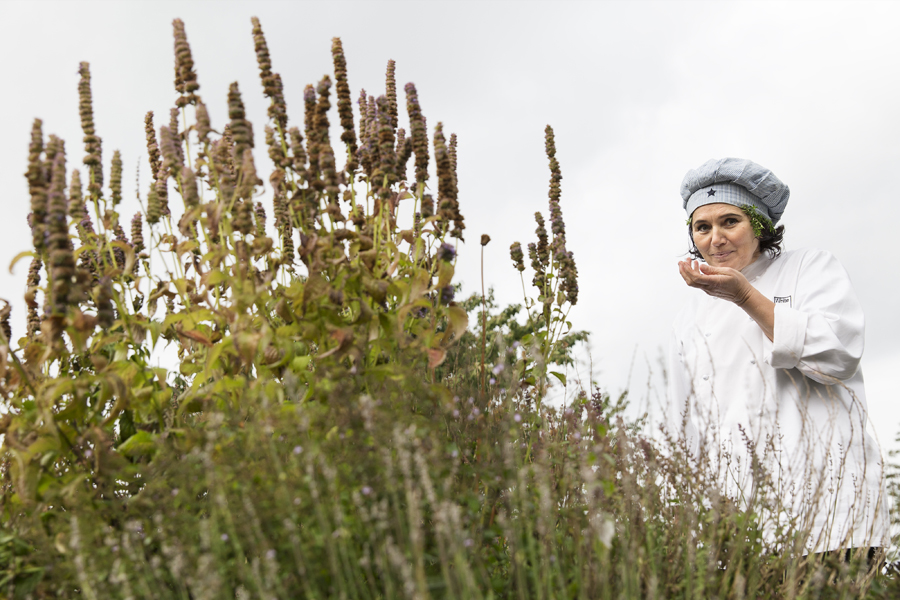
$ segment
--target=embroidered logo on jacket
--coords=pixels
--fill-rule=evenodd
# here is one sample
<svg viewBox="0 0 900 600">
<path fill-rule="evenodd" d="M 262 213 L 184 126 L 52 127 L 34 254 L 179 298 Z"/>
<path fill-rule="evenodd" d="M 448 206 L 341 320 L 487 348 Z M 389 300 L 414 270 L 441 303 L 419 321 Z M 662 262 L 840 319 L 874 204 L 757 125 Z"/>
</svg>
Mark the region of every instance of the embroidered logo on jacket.
<svg viewBox="0 0 900 600">
<path fill-rule="evenodd" d="M 792 298 L 791 296 L 781 297 L 775 296 L 774 299 L 774 303 L 777 304 L 787 304 L 790 308 L 792 305 Z"/>
</svg>

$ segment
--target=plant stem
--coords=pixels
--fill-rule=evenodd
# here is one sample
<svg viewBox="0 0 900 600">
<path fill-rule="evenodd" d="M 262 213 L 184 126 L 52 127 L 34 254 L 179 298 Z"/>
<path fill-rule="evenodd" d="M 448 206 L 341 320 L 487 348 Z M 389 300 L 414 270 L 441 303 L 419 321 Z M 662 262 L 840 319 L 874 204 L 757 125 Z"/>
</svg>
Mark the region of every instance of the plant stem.
<svg viewBox="0 0 900 600">
<path fill-rule="evenodd" d="M 485 391 L 485 359 L 486 337 L 486 303 L 484 283 L 484 247 L 482 244 L 481 249 L 481 276 L 482 298 L 482 345 L 481 368 L 481 389 L 484 394 Z"/>
</svg>

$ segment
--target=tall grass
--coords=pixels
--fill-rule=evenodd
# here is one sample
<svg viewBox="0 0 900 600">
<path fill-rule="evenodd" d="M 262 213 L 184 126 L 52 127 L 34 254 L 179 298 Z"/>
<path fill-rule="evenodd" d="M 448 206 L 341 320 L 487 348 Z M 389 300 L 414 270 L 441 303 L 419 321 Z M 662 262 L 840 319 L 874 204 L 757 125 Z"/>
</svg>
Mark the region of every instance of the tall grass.
<svg viewBox="0 0 900 600">
<path fill-rule="evenodd" d="M 254 165 L 254 135 L 236 82 L 228 91 L 229 123 L 210 123 L 182 22 L 174 21 L 177 103 L 161 127 L 152 112 L 144 119 L 152 179 L 127 234 L 120 216 L 122 161 L 114 152 L 105 190 L 101 140 L 94 130 L 89 65 L 81 63 L 79 92 L 85 151 L 83 171 L 67 171 L 65 144 L 34 122 L 28 168 L 34 246 L 25 301 L 29 311 L 28 332 L 14 340 L 5 311 L 0 351 L 0 383 L 5 401 L 0 592 L 11 598 L 743 598 L 894 597 L 900 589 L 896 576 L 866 570 L 864 557 L 802 557 L 803 528 L 782 528 L 774 545 L 761 534 L 766 505 L 741 506 L 720 493 L 707 465 L 688 458 L 674 441 L 661 448 L 624 417 L 625 402 L 586 388 L 560 410 L 542 402 L 575 343 L 586 338 L 566 318 L 578 295 L 576 263 L 566 244 L 552 128 L 544 133 L 550 169 L 549 234 L 542 214 L 528 253 L 534 275 L 522 305 L 498 309 L 489 293 L 455 302 L 454 264 L 466 228 L 457 196 L 456 141 L 438 122 L 430 137 L 414 84 L 404 86 L 408 127 L 400 127 L 400 101 L 391 60 L 383 96 L 360 95 L 355 119 L 341 40 L 333 40 L 334 75 L 305 88 L 302 125 L 293 126 L 260 24 L 254 18 L 251 31 L 269 111 L 263 138 L 275 168 L 268 178 L 272 206 L 256 202 L 263 183 Z M 162 344 L 178 355 L 176 370 L 152 366 L 150 352 Z M 342 135 L 331 141 L 332 86 Z M 517 242 L 511 249 L 512 266 L 525 273 L 524 252 Z M 403 210 L 413 226 L 401 230 Z"/>
</svg>

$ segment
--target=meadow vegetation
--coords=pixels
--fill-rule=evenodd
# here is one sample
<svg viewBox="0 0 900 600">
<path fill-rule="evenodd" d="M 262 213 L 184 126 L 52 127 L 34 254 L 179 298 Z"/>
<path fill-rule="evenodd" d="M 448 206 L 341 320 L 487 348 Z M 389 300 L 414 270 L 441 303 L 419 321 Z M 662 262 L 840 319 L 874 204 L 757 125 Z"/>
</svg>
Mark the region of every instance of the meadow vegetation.
<svg viewBox="0 0 900 600">
<path fill-rule="evenodd" d="M 801 527 L 785 527 L 774 544 L 762 541 L 764 506 L 741 506 L 719 493 L 705 466 L 686 459 L 676 443 L 661 444 L 623 413 L 627 401 L 566 379 L 575 344 L 588 338 L 567 320 L 578 299 L 577 269 L 566 242 L 553 130 L 544 131 L 550 174 L 548 219 L 537 213 L 536 242 L 510 247 L 511 267 L 522 272 L 523 304 L 499 308 L 489 292 L 458 300 L 454 274 L 458 244 L 467 235 L 456 184 L 457 139 L 438 122 L 429 130 L 413 83 L 404 85 L 406 116 L 402 118 L 393 61 L 388 61 L 384 94 L 359 93 L 356 119 L 341 41 L 332 41 L 333 74 L 304 89 L 301 123 L 294 125 L 258 19 L 249 28 L 269 109 L 262 138 L 274 168 L 265 184 L 254 165 L 255 134 L 236 82 L 227 91 L 228 123 L 210 123 L 182 21 L 174 20 L 176 103 L 165 120 L 146 114 L 148 182 L 140 188 L 141 210 L 130 219 L 121 214 L 124 160 L 114 151 L 107 170 L 94 126 L 89 64 L 81 63 L 79 91 L 84 150 L 78 169 L 68 169 L 65 142 L 33 125 L 28 164 L 33 248 L 16 260 L 29 260 L 27 331 L 15 335 L 9 326 L 10 304 L 1 312 L 0 383 L 4 406 L 0 514 L 0 595 L 11 598 L 806 598 L 897 597 L 900 585 L 894 566 L 868 574 L 864 557 L 803 559 Z M 558 408 L 546 402 L 551 385 L 568 387 L 570 401 Z M 151 356 L 161 346 L 177 357 L 177 368 L 161 368 Z M 332 97 L 342 134 L 331 140 Z M 491 239 L 480 235 L 481 253 Z"/>
</svg>

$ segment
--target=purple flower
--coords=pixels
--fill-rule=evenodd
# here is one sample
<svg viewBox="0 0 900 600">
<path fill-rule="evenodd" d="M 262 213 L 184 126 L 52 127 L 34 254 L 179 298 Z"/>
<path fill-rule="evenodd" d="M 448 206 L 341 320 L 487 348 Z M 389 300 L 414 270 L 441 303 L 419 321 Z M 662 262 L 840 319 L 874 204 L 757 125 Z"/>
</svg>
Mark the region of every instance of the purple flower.
<svg viewBox="0 0 900 600">
<path fill-rule="evenodd" d="M 442 243 L 438 249 L 436 253 L 436 258 L 443 261 L 447 262 L 451 262 L 455 258 L 456 254 L 456 249 L 451 245 L 447 243 Z"/>
</svg>

